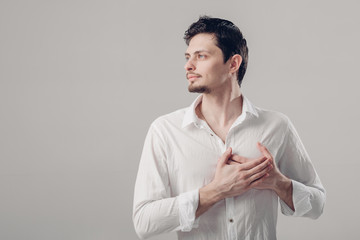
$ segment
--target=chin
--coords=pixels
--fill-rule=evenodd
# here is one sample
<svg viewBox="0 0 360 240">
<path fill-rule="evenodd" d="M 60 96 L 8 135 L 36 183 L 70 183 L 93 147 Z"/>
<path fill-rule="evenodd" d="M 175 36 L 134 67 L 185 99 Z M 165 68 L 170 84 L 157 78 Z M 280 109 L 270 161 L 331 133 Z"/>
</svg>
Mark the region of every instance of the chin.
<svg viewBox="0 0 360 240">
<path fill-rule="evenodd" d="M 189 92 L 196 93 L 209 93 L 211 92 L 209 88 L 206 86 L 194 86 L 191 84 L 190 86 L 189 84 L 188 90 Z"/>
</svg>

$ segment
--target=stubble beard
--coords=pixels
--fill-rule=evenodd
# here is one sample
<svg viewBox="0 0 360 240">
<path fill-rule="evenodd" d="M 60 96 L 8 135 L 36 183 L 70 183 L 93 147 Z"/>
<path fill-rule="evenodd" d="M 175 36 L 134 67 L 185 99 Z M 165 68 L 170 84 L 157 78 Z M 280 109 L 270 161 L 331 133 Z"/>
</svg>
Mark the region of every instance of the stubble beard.
<svg viewBox="0 0 360 240">
<path fill-rule="evenodd" d="M 209 93 L 212 91 L 206 86 L 193 86 L 193 84 L 190 84 L 188 87 L 188 91 L 192 93 Z"/>
</svg>

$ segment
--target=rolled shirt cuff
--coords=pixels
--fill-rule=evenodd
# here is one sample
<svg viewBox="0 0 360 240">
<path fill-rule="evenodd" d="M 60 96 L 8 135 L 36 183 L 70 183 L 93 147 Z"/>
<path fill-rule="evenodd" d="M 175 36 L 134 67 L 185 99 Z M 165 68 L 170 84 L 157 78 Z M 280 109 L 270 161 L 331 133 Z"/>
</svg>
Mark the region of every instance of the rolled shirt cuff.
<svg viewBox="0 0 360 240">
<path fill-rule="evenodd" d="M 193 228 L 197 228 L 199 224 L 199 218 L 195 219 L 196 217 L 196 211 L 198 207 L 199 199 L 199 189 L 195 190 L 180 194 L 178 197 L 179 214 L 180 230 L 184 232 L 188 232 L 192 230 Z"/>
<path fill-rule="evenodd" d="M 302 216 L 312 209 L 312 207 L 310 201 L 310 193 L 306 186 L 303 184 L 299 182 L 292 180 L 293 192 L 293 197 L 292 195 L 295 211 L 292 210 L 285 202 L 280 199 L 280 202 L 281 210 L 284 215 L 297 217 Z"/>
</svg>

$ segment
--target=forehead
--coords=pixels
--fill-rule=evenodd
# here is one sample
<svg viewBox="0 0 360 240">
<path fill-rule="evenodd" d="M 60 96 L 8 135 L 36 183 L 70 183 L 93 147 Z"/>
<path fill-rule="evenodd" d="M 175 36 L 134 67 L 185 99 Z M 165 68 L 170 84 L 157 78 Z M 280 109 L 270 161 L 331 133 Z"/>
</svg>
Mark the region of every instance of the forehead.
<svg viewBox="0 0 360 240">
<path fill-rule="evenodd" d="M 214 34 L 205 33 L 201 33 L 196 35 L 190 40 L 188 47 L 186 51 L 187 54 L 191 54 L 197 51 L 204 50 L 210 52 L 222 51 L 217 47 L 216 42 L 216 38 Z"/>
</svg>

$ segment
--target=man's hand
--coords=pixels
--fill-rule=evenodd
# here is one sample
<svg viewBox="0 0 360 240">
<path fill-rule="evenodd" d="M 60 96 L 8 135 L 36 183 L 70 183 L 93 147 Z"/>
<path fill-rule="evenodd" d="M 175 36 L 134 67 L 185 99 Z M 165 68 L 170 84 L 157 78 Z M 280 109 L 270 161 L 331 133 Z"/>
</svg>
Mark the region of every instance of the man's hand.
<svg viewBox="0 0 360 240">
<path fill-rule="evenodd" d="M 218 160 L 215 175 L 213 181 L 199 190 L 200 199 L 198 208 L 196 213 L 196 217 L 200 216 L 204 212 L 208 210 L 211 206 L 222 199 L 240 195 L 250 189 L 258 186 L 269 176 L 268 172 L 272 169 L 271 161 L 265 157 L 261 157 L 256 159 L 246 159 L 246 162 L 239 164 L 229 164 L 230 157 L 232 156 L 232 150 L 230 147 Z"/>
<path fill-rule="evenodd" d="M 279 184 L 279 182 L 283 181 L 286 177 L 280 172 L 275 163 L 273 157 L 266 147 L 261 144 L 258 141 L 257 146 L 259 150 L 263 155 L 263 156 L 267 158 L 271 161 L 273 168 L 269 173 L 269 176 L 260 184 L 255 188 L 259 189 L 270 189 L 276 191 Z"/>
<path fill-rule="evenodd" d="M 247 159 L 247 161 L 241 164 L 233 165 L 228 164 L 230 159 L 232 155 L 232 151 L 230 147 L 223 155 L 219 158 L 213 183 L 215 187 L 223 198 L 226 198 L 240 195 L 250 189 L 261 184 L 269 175 L 268 173 L 272 168 L 271 162 L 266 157 L 262 157 L 255 159 Z"/>
<path fill-rule="evenodd" d="M 256 186 L 253 186 L 257 189 L 269 189 L 275 191 L 280 198 L 294 211 L 294 207 L 292 199 L 292 184 L 291 180 L 281 173 L 277 167 L 274 161 L 273 157 L 267 148 L 258 142 L 257 146 L 259 150 L 263 155 L 267 159 L 271 162 L 272 168 L 267 174 L 269 175 L 261 181 L 256 182 Z M 230 160 L 232 165 L 238 163 L 243 164 L 249 162 L 249 159 L 238 155 L 233 155 Z"/>
</svg>

